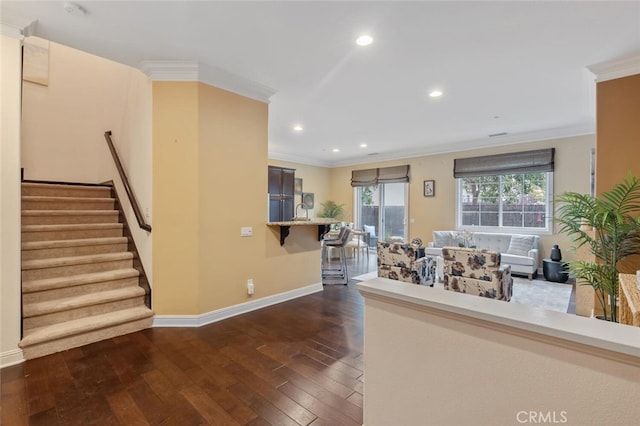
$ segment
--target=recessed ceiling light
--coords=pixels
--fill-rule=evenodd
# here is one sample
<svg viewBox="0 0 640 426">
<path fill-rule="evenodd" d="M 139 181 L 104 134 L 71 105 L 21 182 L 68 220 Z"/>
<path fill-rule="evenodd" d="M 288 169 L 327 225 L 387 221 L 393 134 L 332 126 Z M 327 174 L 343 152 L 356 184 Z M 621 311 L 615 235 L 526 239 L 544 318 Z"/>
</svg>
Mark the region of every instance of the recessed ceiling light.
<svg viewBox="0 0 640 426">
<path fill-rule="evenodd" d="M 443 95 L 443 92 L 439 90 L 436 89 L 436 90 L 431 91 L 429 94 L 430 97 L 434 98 L 439 97 Z"/>
<path fill-rule="evenodd" d="M 302 125 L 298 124 L 296 125 L 294 125 L 293 130 L 296 132 L 302 132 L 304 129 Z"/>
<path fill-rule="evenodd" d="M 362 143 L 358 146 L 360 146 L 360 148 L 366 148 L 368 145 L 366 143 Z"/>
<path fill-rule="evenodd" d="M 341 149 L 335 148 L 331 150 L 333 151 L 332 152 L 336 153 L 341 151 L 339 150 Z"/>
<path fill-rule="evenodd" d="M 359 36 L 356 40 L 356 44 L 360 46 L 367 46 L 373 43 L 373 38 L 369 35 L 365 35 L 367 34 Z"/>
</svg>

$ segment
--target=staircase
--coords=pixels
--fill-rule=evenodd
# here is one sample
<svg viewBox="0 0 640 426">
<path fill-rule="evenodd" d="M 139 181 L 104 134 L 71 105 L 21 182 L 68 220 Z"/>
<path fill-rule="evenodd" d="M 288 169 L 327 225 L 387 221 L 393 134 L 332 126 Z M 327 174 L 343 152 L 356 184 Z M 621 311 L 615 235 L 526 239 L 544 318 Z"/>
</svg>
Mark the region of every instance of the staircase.
<svg viewBox="0 0 640 426">
<path fill-rule="evenodd" d="M 111 186 L 91 186 L 35 183 L 22 183 L 22 296 L 23 338 L 20 345 L 27 360 L 151 327 L 153 313 L 145 304 L 146 291 L 139 285 L 140 273 L 133 267 L 134 253 L 128 251 L 128 238 L 123 235 L 124 224 L 118 222 L 119 212 L 111 195 Z"/>
</svg>

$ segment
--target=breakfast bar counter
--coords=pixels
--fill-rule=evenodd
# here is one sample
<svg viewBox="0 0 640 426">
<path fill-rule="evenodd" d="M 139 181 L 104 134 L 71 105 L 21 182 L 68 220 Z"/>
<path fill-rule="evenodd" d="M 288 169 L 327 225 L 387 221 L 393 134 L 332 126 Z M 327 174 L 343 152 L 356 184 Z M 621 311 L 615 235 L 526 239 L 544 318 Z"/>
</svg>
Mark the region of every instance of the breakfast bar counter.
<svg viewBox="0 0 640 426">
<path fill-rule="evenodd" d="M 280 228 L 280 246 L 284 245 L 284 241 L 290 232 L 290 227 L 295 226 L 318 226 L 318 241 L 321 241 L 323 236 L 329 231 L 331 224 L 340 223 L 340 221 L 333 219 L 314 218 L 309 220 L 301 219 L 288 221 L 268 222 L 267 226 Z"/>
</svg>

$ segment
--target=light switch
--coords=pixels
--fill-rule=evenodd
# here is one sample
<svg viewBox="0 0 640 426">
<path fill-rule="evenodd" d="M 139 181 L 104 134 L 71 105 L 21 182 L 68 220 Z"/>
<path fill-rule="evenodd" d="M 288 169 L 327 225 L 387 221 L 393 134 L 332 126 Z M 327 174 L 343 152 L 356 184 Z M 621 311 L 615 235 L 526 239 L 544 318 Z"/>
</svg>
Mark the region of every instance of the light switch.
<svg viewBox="0 0 640 426">
<path fill-rule="evenodd" d="M 252 227 L 241 227 L 241 231 L 240 236 L 243 237 L 250 237 L 254 234 L 253 233 Z"/>
</svg>

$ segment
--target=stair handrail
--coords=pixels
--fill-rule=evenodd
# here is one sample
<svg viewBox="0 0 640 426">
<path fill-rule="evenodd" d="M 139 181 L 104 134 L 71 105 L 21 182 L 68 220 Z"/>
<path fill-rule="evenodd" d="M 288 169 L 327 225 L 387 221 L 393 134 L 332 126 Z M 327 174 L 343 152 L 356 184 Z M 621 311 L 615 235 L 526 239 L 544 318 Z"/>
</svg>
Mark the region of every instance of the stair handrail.
<svg viewBox="0 0 640 426">
<path fill-rule="evenodd" d="M 106 141 L 125 189 L 140 228 L 148 232 L 151 232 L 152 228 L 146 221 L 136 198 L 134 194 L 115 147 L 111 138 L 112 132 L 109 130 L 104 133 Z"/>
</svg>

